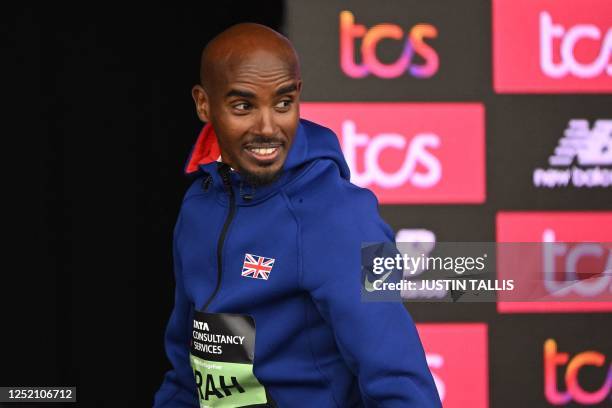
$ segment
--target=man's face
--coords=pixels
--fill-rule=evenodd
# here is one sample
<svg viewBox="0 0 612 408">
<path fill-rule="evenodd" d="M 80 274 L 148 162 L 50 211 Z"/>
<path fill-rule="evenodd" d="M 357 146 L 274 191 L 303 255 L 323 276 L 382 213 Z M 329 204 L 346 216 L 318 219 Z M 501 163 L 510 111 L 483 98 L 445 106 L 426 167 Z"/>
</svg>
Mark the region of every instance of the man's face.
<svg viewBox="0 0 612 408">
<path fill-rule="evenodd" d="M 199 93 L 194 86 L 194 97 L 200 118 L 211 123 L 218 137 L 223 160 L 241 173 L 250 184 L 258 185 L 267 184 L 275 180 L 280 173 L 294 138 L 299 120 L 299 97 L 301 85 L 298 75 L 287 62 L 277 55 L 267 51 L 255 51 L 235 62 L 227 64 L 227 69 L 217 75 L 217 80 Z"/>
</svg>

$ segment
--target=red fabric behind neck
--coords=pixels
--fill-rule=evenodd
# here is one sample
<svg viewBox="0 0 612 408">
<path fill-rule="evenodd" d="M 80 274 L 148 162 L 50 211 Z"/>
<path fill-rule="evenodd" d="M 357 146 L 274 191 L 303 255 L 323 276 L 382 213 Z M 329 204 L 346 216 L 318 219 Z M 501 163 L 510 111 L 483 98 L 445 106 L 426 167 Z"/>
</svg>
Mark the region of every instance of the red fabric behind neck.
<svg viewBox="0 0 612 408">
<path fill-rule="evenodd" d="M 216 161 L 220 155 L 220 149 L 216 135 L 211 124 L 209 123 L 204 126 L 199 135 L 192 152 L 190 159 L 186 168 L 186 173 L 192 173 L 198 170 L 199 165 L 206 164 Z"/>
</svg>

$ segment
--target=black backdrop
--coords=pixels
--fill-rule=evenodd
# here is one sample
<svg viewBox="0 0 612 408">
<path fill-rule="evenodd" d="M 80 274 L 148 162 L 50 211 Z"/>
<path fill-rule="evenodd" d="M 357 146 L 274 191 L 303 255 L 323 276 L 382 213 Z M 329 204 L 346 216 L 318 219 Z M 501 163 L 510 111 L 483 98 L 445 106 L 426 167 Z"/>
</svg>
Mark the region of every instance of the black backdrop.
<svg viewBox="0 0 612 408">
<path fill-rule="evenodd" d="M 181 170 L 201 125 L 196 116 L 189 90 L 198 80 L 200 50 L 210 38 L 227 27 L 241 21 L 255 21 L 279 29 L 283 14 L 282 1 L 267 1 L 265 7 L 253 2 L 225 1 L 222 6 L 209 1 L 180 6 L 149 4 L 145 7 L 127 4 L 111 7 L 104 2 L 70 7 L 51 3 L 44 6 L 5 7 L 2 12 L 3 86 L 3 181 L 5 260 L 0 288 L 2 322 L 0 356 L 0 385 L 76 385 L 81 406 L 149 406 L 168 366 L 163 349 L 163 332 L 172 307 L 173 284 L 171 253 L 171 233 L 187 183 Z"/>
</svg>

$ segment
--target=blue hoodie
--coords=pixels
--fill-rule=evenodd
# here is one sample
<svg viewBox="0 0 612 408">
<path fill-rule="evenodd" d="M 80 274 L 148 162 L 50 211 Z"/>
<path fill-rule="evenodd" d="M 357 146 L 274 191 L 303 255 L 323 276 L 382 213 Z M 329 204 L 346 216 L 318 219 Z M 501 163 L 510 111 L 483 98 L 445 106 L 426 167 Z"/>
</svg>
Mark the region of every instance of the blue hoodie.
<svg viewBox="0 0 612 408">
<path fill-rule="evenodd" d="M 393 232 L 379 217 L 376 198 L 370 191 L 349 183 L 349 171 L 334 133 L 312 122 L 301 120 L 284 166 L 283 175 L 273 184 L 253 189 L 243 183 L 238 172 L 226 172 L 226 184 L 230 184 L 234 194 L 230 195 L 218 168 L 219 148 L 211 125 L 204 126 L 185 170 L 196 178 L 184 198 L 174 232 L 175 305 L 167 327 L 165 345 L 172 366 L 155 397 L 154 407 L 198 407 L 198 395 L 189 356 L 194 310 L 251 315 L 256 325 L 253 373 L 279 407 L 437 407 L 441 405 L 414 323 L 402 304 L 386 302 L 366 303 L 361 302 L 361 242 L 393 242 Z M 241 275 L 246 253 L 275 259 L 267 279 L 250 279 Z"/>
</svg>

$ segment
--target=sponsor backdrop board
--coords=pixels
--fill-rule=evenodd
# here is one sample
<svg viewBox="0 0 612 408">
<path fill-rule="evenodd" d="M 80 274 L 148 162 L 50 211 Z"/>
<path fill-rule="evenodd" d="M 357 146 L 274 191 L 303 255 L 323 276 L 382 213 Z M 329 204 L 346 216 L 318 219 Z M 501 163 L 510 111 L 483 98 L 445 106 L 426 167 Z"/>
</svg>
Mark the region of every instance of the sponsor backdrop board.
<svg viewBox="0 0 612 408">
<path fill-rule="evenodd" d="M 416 322 L 445 407 L 495 407 L 610 406 L 612 382 L 612 308 L 609 302 L 596 302 L 600 298 L 610 299 L 612 277 L 584 278 L 581 269 L 585 263 L 611 268 L 610 245 L 596 247 L 595 242 L 612 242 L 612 2 L 605 0 L 537 0 L 387 1 L 335 1 L 287 2 L 285 31 L 300 53 L 304 82 L 302 116 L 331 128 L 337 135 L 356 184 L 369 188 L 378 196 L 382 217 L 394 228 L 398 242 L 478 241 L 483 242 L 548 242 L 555 254 L 541 254 L 558 268 L 548 286 L 552 296 L 571 297 L 577 301 L 528 303 L 508 302 L 460 304 L 406 303 Z M 501 264 L 497 274 L 510 273 Z"/>
</svg>

